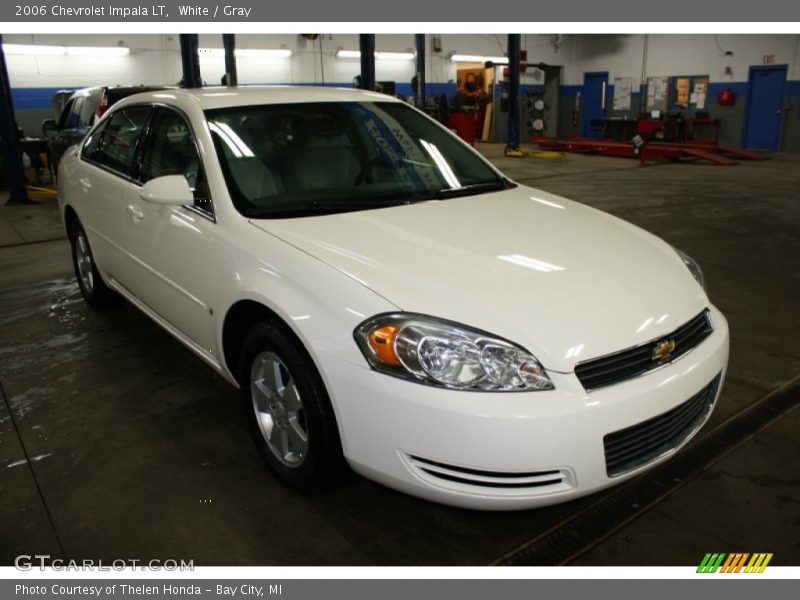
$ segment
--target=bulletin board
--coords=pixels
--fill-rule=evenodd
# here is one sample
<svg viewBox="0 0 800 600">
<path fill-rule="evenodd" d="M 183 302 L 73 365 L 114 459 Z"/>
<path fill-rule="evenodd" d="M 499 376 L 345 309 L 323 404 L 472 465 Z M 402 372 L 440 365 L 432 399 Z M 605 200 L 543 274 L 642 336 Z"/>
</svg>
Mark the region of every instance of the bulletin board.
<svg viewBox="0 0 800 600">
<path fill-rule="evenodd" d="M 614 85 L 613 109 L 617 111 L 626 111 L 631 109 L 631 101 L 634 82 L 633 78 L 614 78 Z"/>
<path fill-rule="evenodd" d="M 649 112 L 656 110 L 662 111 L 662 113 L 666 113 L 669 106 L 669 77 L 648 77 L 647 82 L 646 111 Z"/>
</svg>

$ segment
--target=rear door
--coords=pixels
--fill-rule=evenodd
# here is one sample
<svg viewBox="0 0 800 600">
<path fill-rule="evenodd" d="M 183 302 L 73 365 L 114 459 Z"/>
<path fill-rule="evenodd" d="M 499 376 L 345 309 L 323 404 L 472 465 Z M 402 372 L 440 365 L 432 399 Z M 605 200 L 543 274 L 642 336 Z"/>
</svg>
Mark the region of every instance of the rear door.
<svg viewBox="0 0 800 600">
<path fill-rule="evenodd" d="M 133 167 L 137 149 L 146 124 L 152 111 L 152 106 L 140 105 L 116 111 L 101 128 L 91 133 L 82 150 L 81 157 L 82 165 L 77 179 L 78 191 L 81 197 L 79 217 L 88 235 L 96 262 L 103 273 L 127 286 L 132 261 L 123 248 L 121 242 L 127 224 L 125 210 L 130 198 L 138 196 L 139 187 L 133 176 Z"/>
<path fill-rule="evenodd" d="M 144 303 L 187 338 L 207 351 L 213 348 L 213 328 L 208 301 L 209 278 L 207 271 L 209 249 L 215 230 L 213 203 L 208 195 L 205 174 L 188 119 L 171 108 L 159 107 L 154 114 L 143 143 L 139 175 L 141 184 L 164 175 L 183 175 L 194 192 L 195 200 L 193 205 L 181 207 L 156 205 L 144 201 L 136 194 L 127 200 L 123 242 L 132 259 L 130 290 Z"/>
</svg>

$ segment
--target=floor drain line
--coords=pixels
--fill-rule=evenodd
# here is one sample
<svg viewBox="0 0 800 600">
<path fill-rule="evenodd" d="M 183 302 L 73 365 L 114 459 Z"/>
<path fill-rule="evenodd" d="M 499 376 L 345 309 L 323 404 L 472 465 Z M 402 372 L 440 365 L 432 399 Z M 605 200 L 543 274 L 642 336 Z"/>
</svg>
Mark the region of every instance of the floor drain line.
<svg viewBox="0 0 800 600">
<path fill-rule="evenodd" d="M 490 564 L 513 566 L 551 566 L 567 564 L 605 539 L 617 530 L 671 494 L 754 435 L 800 404 L 800 376 L 769 394 L 759 401 L 728 419 L 688 446 L 669 461 L 604 496 L 597 502 L 526 543 L 495 560 Z"/>
<path fill-rule="evenodd" d="M 0 244 L 0 249 L 9 248 L 16 248 L 24 246 L 39 244 L 43 244 L 58 241 L 66 241 L 66 236 L 60 236 L 56 238 L 37 240 L 24 241 L 18 242 L 14 242 L 6 244 Z"/>
<path fill-rule="evenodd" d="M 21 448 L 36 489 L 37 494 L 41 502 L 49 524 L 57 544 L 62 557 L 65 556 L 64 548 L 60 537 L 56 528 L 54 519 L 45 498 L 28 452 L 23 440 L 17 421 L 8 396 L 3 385 L 2 380 L 0 380 L 0 394 L 8 412 L 15 433 Z"/>
</svg>

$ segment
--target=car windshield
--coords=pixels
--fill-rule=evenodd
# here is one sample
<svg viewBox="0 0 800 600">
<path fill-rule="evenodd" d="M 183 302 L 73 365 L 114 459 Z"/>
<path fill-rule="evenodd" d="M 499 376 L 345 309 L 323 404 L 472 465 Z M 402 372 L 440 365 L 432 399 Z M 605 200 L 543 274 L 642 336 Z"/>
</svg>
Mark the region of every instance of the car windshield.
<svg viewBox="0 0 800 600">
<path fill-rule="evenodd" d="M 258 218 L 280 218 L 369 209 L 434 199 L 443 199 L 504 189 L 513 185 L 495 171 L 478 155 L 437 124 L 407 105 L 397 102 L 321 102 L 233 107 L 206 111 L 206 115 L 226 182 L 237 209 L 246 216 Z"/>
</svg>

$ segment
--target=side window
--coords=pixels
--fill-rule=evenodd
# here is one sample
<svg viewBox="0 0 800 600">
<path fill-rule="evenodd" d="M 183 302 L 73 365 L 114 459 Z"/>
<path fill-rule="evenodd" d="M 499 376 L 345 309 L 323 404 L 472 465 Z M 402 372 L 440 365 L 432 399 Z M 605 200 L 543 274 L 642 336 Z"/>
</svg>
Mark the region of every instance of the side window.
<svg viewBox="0 0 800 600">
<path fill-rule="evenodd" d="M 81 154 L 82 157 L 89 160 L 96 160 L 96 155 L 99 143 L 102 138 L 106 125 L 101 125 L 90 132 L 87 136 L 83 143 Z"/>
<path fill-rule="evenodd" d="M 133 160 L 139 139 L 151 111 L 151 107 L 143 106 L 136 106 L 119 110 L 112 115 L 102 134 L 99 150 L 95 158 L 97 162 L 126 176 L 130 175 Z"/>
<path fill-rule="evenodd" d="M 73 99 L 69 100 L 62 110 L 59 119 L 57 126 L 57 130 L 62 130 L 68 128 L 75 104 L 76 100 L 74 97 Z"/>
<path fill-rule="evenodd" d="M 182 116 L 177 112 L 159 107 L 148 131 L 148 135 L 145 141 L 141 167 L 141 178 L 144 183 L 159 176 L 179 174 L 185 177 L 194 195 L 194 204 L 197 208 L 213 214 L 213 206 L 209 196 L 204 172 L 191 130 Z"/>
</svg>

